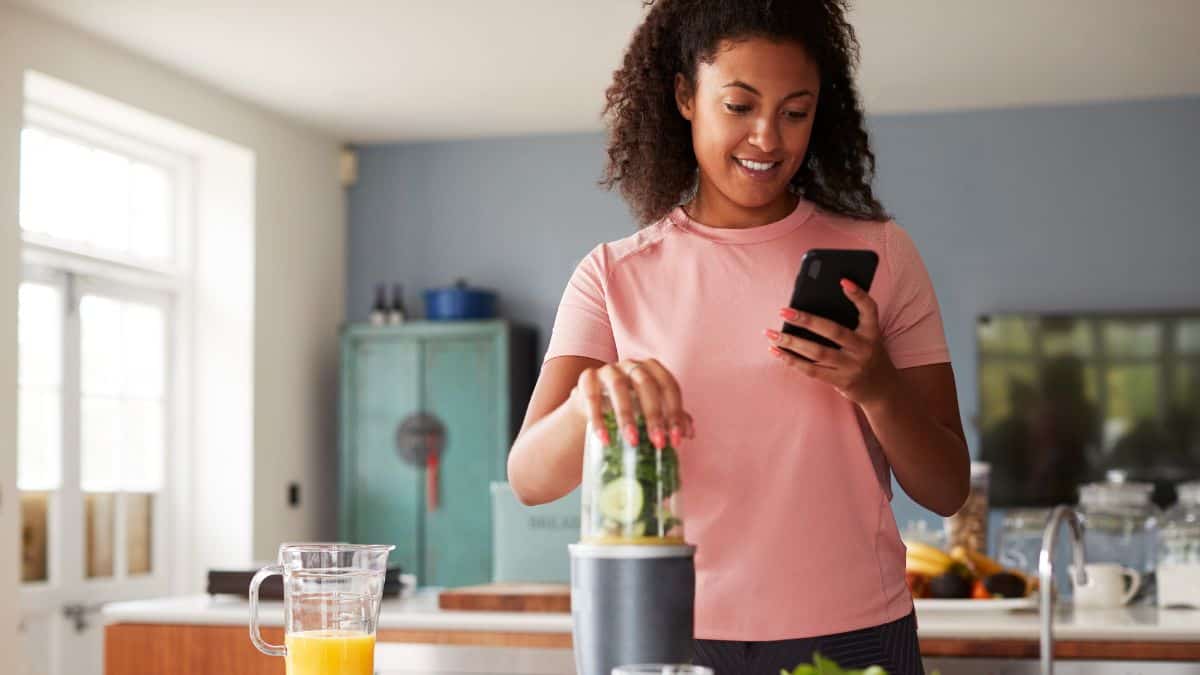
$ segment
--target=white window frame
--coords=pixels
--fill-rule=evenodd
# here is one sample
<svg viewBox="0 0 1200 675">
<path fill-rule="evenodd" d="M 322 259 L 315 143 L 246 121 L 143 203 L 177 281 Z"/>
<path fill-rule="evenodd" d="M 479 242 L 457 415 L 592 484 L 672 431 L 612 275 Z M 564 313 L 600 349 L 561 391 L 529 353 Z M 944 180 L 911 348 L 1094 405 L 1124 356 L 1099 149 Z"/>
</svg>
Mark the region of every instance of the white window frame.
<svg viewBox="0 0 1200 675">
<path fill-rule="evenodd" d="M 63 396 L 75 399 L 64 406 L 62 446 L 64 453 L 60 483 L 47 527 L 53 532 L 61 531 L 61 519 L 83 520 L 82 490 L 79 481 L 80 439 L 78 361 L 79 336 L 78 303 L 86 289 L 108 296 L 163 306 L 166 310 L 167 366 L 164 474 L 161 496 L 154 501 L 151 574 L 125 577 L 124 498 L 118 498 L 114 519 L 114 578 L 83 579 L 83 541 L 66 543 L 58 550 L 50 543 L 47 582 L 22 583 L 20 587 L 27 610 L 57 611 L 57 587 L 64 574 L 80 580 L 95 602 L 103 602 L 125 593 L 140 593 L 165 586 L 170 593 L 183 586 L 193 537 L 190 518 L 184 509 L 192 456 L 187 422 L 190 403 L 191 344 L 189 337 L 193 307 L 192 255 L 195 232 L 195 168 L 190 157 L 85 121 L 43 102 L 28 101 L 23 128 L 36 128 L 164 168 L 172 185 L 174 211 L 171 256 L 165 264 L 21 229 L 23 281 L 52 282 L 60 288 L 68 319 L 64 323 Z"/>
</svg>

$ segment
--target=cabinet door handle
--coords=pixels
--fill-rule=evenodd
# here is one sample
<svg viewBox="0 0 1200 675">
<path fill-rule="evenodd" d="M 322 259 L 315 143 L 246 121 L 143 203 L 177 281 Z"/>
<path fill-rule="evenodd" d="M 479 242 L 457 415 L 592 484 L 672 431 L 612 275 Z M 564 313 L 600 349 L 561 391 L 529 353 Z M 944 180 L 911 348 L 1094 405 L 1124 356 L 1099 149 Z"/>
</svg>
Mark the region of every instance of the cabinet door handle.
<svg viewBox="0 0 1200 675">
<path fill-rule="evenodd" d="M 426 473 L 426 495 L 427 509 L 434 512 L 440 505 L 439 492 L 440 463 L 446 447 L 446 427 L 434 414 L 420 412 L 407 416 L 397 428 L 395 441 L 400 458 L 411 465 L 424 469 Z"/>
</svg>

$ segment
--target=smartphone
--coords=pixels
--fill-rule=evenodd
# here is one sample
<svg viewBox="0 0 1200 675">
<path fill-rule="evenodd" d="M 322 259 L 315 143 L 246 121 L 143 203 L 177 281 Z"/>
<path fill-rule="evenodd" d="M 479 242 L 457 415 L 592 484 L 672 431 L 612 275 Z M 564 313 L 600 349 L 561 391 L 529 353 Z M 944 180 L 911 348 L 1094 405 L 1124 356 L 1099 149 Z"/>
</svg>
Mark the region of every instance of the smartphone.
<svg viewBox="0 0 1200 675">
<path fill-rule="evenodd" d="M 789 306 L 796 310 L 832 320 L 851 330 L 856 330 L 859 322 L 859 312 L 853 303 L 846 295 L 839 282 L 845 277 L 865 291 L 869 290 L 878 264 L 878 256 L 874 251 L 854 249 L 812 249 L 804 254 L 795 282 Z M 810 340 L 827 347 L 840 348 L 836 343 L 809 330 L 785 322 L 782 329 L 783 333 Z M 812 360 L 791 352 L 800 358 Z"/>
</svg>

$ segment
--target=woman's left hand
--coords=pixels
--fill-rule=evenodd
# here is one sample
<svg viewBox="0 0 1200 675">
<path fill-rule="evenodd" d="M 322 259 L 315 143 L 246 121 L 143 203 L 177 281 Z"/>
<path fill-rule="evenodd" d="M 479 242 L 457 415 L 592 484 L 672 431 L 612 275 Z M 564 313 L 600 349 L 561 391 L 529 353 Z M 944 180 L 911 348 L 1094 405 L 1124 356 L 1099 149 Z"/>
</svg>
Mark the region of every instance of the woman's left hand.
<svg viewBox="0 0 1200 675">
<path fill-rule="evenodd" d="M 807 329 L 836 343 L 841 349 L 827 347 L 812 341 L 768 329 L 764 331 L 769 343 L 769 350 L 789 367 L 815 379 L 828 383 L 847 399 L 864 406 L 886 399 L 899 383 L 899 375 L 883 347 L 882 337 L 878 323 L 878 309 L 874 300 L 851 281 L 841 280 L 843 291 L 858 309 L 860 317 L 858 328 L 853 331 L 833 321 L 789 308 L 782 308 L 779 314 L 787 323 Z M 813 360 L 806 361 L 784 350 L 789 350 Z"/>
</svg>

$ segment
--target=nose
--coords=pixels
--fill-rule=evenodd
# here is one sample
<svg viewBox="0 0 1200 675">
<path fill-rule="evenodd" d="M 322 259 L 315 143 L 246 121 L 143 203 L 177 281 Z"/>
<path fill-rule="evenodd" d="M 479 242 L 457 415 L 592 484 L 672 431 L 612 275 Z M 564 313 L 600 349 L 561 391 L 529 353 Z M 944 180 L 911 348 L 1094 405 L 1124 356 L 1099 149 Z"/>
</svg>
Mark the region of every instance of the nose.
<svg viewBox="0 0 1200 675">
<path fill-rule="evenodd" d="M 750 144 L 765 153 L 770 153 L 775 151 L 781 143 L 778 125 L 778 119 L 772 115 L 764 115 L 758 117 L 754 122 L 749 139 Z"/>
</svg>

